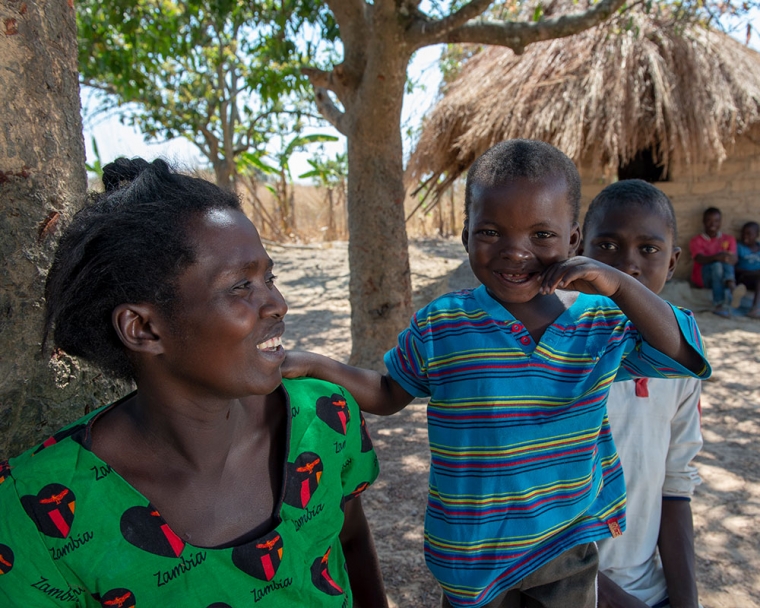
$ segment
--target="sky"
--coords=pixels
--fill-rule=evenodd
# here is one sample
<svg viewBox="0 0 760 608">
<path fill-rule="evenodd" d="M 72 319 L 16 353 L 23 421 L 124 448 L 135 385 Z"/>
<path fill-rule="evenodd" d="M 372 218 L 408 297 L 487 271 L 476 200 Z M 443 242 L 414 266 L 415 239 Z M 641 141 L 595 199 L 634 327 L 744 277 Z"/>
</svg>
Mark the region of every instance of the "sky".
<svg viewBox="0 0 760 608">
<path fill-rule="evenodd" d="M 150 161 L 159 156 L 171 161 L 176 167 L 190 169 L 208 165 L 206 159 L 193 144 L 184 138 L 178 138 L 158 143 L 146 143 L 141 133 L 136 128 L 120 124 L 117 114 L 106 116 L 93 114 L 94 103 L 90 102 L 88 91 L 82 88 L 82 99 L 84 128 L 87 162 L 91 163 L 95 158 L 92 141 L 96 139 L 102 164 L 107 163 L 120 156 L 132 157 L 138 155 Z M 442 46 L 421 48 L 414 56 L 408 70 L 409 77 L 419 85 L 412 92 L 405 95 L 402 118 L 402 130 L 406 131 L 407 126 L 417 127 L 426 113 L 430 110 L 436 101 L 441 78 L 438 62 Z M 345 149 L 345 138 L 326 122 L 325 125 L 308 131 L 330 134 L 339 138 L 338 142 L 323 144 L 325 150 L 331 157 Z M 313 153 L 308 150 L 294 154 L 291 163 L 291 174 L 297 176 L 311 169 L 306 161 Z M 755 10 L 749 15 L 753 30 L 749 46 L 760 52 L 760 11 Z M 745 42 L 746 30 L 738 26 L 733 34 L 740 42 Z M 404 138 L 405 156 L 409 153 L 410 139 Z"/>
</svg>

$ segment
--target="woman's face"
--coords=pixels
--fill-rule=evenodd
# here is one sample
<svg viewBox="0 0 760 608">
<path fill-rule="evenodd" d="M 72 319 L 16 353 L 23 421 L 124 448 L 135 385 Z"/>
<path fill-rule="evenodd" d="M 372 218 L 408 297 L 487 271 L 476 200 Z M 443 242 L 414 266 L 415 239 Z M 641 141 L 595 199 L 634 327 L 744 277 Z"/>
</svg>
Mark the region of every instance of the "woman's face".
<svg viewBox="0 0 760 608">
<path fill-rule="evenodd" d="M 164 344 L 163 362 L 170 374 L 190 391 L 191 395 L 230 398 L 240 398 L 255 394 L 269 394 L 281 383 L 280 366 L 286 355 L 280 343 L 284 327 L 283 318 L 287 311 L 287 305 L 275 285 L 272 264 L 253 225 L 243 212 L 217 208 L 190 222 L 188 233 L 197 259 L 179 276 L 176 311 L 171 321 L 170 335 L 162 337 Z"/>
</svg>

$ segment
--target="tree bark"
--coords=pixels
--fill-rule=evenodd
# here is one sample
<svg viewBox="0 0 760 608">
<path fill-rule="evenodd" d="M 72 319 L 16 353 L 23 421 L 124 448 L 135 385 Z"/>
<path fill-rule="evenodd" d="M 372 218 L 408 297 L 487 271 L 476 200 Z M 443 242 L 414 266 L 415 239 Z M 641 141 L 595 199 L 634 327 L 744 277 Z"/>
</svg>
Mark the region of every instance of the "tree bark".
<svg viewBox="0 0 760 608">
<path fill-rule="evenodd" d="M 5 0 L 0 6 L 0 56 L 4 57 L 0 77 L 0 252 L 3 262 L 0 273 L 0 458 L 11 456 L 34 444 L 85 412 L 113 397 L 123 387 L 98 379 L 99 375 L 62 354 L 51 359 L 41 354 L 40 343 L 43 320 L 43 294 L 45 275 L 51 261 L 55 237 L 63 221 L 84 202 L 87 188 L 77 72 L 76 31 L 73 4 L 62 0 Z"/>
<path fill-rule="evenodd" d="M 374 44 L 370 45 L 363 77 L 353 97 L 350 119 L 347 123 L 348 151 L 348 172 L 347 195 L 349 247 L 352 352 L 350 364 L 383 370 L 382 354 L 395 345 L 399 330 L 408 324 L 411 313 L 411 284 L 404 208 L 405 192 L 402 161 L 401 112 L 409 53 L 405 51 L 400 26 L 396 23 L 376 23 Z"/>
</svg>

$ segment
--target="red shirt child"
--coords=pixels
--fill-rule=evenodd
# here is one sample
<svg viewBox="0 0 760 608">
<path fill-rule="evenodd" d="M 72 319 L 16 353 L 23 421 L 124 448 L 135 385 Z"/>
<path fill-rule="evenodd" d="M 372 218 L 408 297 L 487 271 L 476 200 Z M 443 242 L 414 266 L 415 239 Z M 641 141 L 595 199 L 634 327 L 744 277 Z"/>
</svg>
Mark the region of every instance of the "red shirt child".
<svg viewBox="0 0 760 608">
<path fill-rule="evenodd" d="M 727 252 L 735 255 L 737 250 L 736 240 L 733 236 L 717 232 L 714 237 L 704 233 L 696 235 L 690 240 L 689 248 L 692 259 L 694 260 L 691 281 L 693 285 L 700 288 L 704 287 L 701 271 L 702 267 L 696 260 L 697 255 L 712 256 L 721 252 Z"/>
</svg>

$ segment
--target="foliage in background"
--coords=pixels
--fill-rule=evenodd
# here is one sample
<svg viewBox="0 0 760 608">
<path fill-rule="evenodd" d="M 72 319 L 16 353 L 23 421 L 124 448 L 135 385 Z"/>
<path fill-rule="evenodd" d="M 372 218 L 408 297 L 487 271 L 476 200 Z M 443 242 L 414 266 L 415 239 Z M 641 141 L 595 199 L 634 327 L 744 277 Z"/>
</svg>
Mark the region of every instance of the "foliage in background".
<svg viewBox="0 0 760 608">
<path fill-rule="evenodd" d="M 231 187 L 236 173 L 238 155 L 251 150 L 263 150 L 272 135 L 284 130 L 292 133 L 313 110 L 305 95 L 307 82 L 298 68 L 318 52 L 319 44 L 302 37 L 298 43 L 282 34 L 284 26 L 300 29 L 306 20 L 321 23 L 320 39 L 334 37 L 334 22 L 318 10 L 282 11 L 280 1 L 240 2 L 236 0 L 117 0 L 107 3 L 91 0 L 77 3 L 79 63 L 82 84 L 101 92 L 99 111 L 116 111 L 124 122 L 138 127 L 146 139 L 165 140 L 181 136 L 193 142 L 210 162 L 220 185 Z"/>
<path fill-rule="evenodd" d="M 91 144 L 93 149 L 95 160 L 91 163 L 85 163 L 85 167 L 88 172 L 95 174 L 98 178 L 102 178 L 103 173 L 102 162 L 98 147 L 97 142 L 94 136 L 91 139 Z"/>
</svg>

